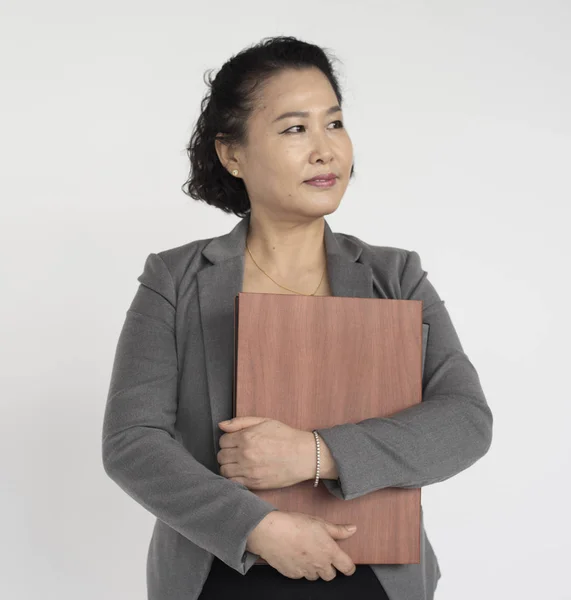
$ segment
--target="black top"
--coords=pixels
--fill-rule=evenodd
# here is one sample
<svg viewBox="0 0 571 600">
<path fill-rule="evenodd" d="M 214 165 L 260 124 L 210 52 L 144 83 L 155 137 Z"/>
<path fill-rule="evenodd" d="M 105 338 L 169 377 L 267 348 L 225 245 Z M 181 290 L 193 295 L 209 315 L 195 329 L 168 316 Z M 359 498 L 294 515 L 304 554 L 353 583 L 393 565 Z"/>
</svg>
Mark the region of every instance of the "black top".
<svg viewBox="0 0 571 600">
<path fill-rule="evenodd" d="M 383 587 L 369 565 L 357 565 L 354 574 L 347 576 L 338 570 L 335 578 L 330 581 L 319 579 L 312 581 L 305 578 L 293 579 L 286 577 L 270 565 L 253 565 L 244 576 L 227 565 L 215 556 L 207 579 L 198 600 L 219 600 L 225 598 L 255 600 L 292 600 L 345 600 L 351 597 L 366 600 L 389 600 Z"/>
</svg>

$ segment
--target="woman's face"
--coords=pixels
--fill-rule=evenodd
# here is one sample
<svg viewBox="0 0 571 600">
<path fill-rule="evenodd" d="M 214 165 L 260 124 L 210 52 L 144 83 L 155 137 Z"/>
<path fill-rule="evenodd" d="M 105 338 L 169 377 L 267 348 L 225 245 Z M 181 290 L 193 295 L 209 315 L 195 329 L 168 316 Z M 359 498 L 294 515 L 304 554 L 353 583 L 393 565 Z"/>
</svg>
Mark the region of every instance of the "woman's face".
<svg viewBox="0 0 571 600">
<path fill-rule="evenodd" d="M 247 145 L 229 152 L 228 157 L 235 158 L 227 163 L 228 171 L 237 168 L 244 181 L 252 206 L 252 213 L 264 213 L 273 218 L 299 220 L 300 216 L 315 218 L 334 212 L 338 207 L 348 184 L 353 160 L 353 147 L 347 131 L 343 125 L 343 117 L 334 92 L 327 78 L 320 70 L 314 68 L 301 71 L 286 70 L 271 78 L 258 97 L 259 101 L 247 124 Z M 333 172 L 337 177 L 335 186 L 322 188 L 305 183 L 309 178 Z M 303 115 L 281 116 L 292 111 L 308 113 Z"/>
</svg>

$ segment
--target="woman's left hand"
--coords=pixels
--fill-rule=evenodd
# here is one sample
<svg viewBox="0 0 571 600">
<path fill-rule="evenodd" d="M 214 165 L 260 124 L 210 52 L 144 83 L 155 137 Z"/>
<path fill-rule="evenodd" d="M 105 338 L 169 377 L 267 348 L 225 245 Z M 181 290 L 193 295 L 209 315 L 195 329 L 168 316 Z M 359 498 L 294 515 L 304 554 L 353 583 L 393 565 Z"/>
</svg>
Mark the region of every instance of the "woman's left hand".
<svg viewBox="0 0 571 600">
<path fill-rule="evenodd" d="M 220 438 L 220 450 L 217 455 L 217 460 L 220 465 L 220 475 L 243 484 L 250 489 L 276 489 L 290 486 L 312 477 L 310 473 L 315 457 L 311 452 L 310 445 L 314 439 L 312 433 L 293 428 L 277 420 L 267 418 L 246 416 L 236 417 L 229 422 L 222 422 L 217 425 L 225 432 Z"/>
</svg>

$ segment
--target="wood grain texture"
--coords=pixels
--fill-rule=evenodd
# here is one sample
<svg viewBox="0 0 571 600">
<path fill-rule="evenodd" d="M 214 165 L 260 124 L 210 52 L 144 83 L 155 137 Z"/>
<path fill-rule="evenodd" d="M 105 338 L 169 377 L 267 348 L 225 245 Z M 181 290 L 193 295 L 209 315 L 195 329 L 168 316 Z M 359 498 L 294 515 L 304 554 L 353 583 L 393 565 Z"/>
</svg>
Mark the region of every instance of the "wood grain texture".
<svg viewBox="0 0 571 600">
<path fill-rule="evenodd" d="M 367 418 L 387 417 L 420 402 L 422 398 L 422 301 L 332 296 L 307 296 L 242 292 L 235 297 L 234 314 L 234 416 L 266 416 L 305 431 L 347 423 L 357 423 Z M 283 511 L 296 511 L 321 517 L 334 523 L 355 523 L 358 531 L 348 539 L 336 541 L 356 564 L 404 564 L 420 562 L 420 511 L 421 489 L 392 488 L 368 490 L 365 482 L 362 496 L 344 501 L 332 495 L 322 484 L 314 489 L 312 480 L 277 490 L 251 490 Z"/>
</svg>

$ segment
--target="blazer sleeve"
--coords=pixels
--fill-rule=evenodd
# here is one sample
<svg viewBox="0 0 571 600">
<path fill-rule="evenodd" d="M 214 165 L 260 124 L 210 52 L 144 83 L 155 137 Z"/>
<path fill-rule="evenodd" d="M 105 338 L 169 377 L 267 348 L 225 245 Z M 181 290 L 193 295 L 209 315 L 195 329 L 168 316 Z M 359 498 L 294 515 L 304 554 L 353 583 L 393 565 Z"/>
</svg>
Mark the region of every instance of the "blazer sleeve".
<svg viewBox="0 0 571 600">
<path fill-rule="evenodd" d="M 488 451 L 492 439 L 493 417 L 487 402 L 476 370 L 463 349 L 444 302 L 428 279 L 417 252 L 409 250 L 401 278 L 401 299 L 423 300 L 423 323 L 428 325 L 428 338 L 424 362 L 422 402 L 385 418 L 371 418 L 355 423 L 347 423 L 317 430 L 334 458 L 339 476 L 337 480 L 323 480 L 324 485 L 331 494 L 342 500 L 350 500 L 376 490 L 388 487 L 417 488 L 446 480 L 472 465 Z"/>
<path fill-rule="evenodd" d="M 176 292 L 169 270 L 160 255 L 152 253 L 148 257 L 139 279 L 140 285 L 128 310 L 118 341 L 113 365 L 102 430 L 102 456 L 105 473 L 130 496 L 155 516 L 195 544 L 205 549 L 242 574 L 246 573 L 259 556 L 245 549 L 248 535 L 267 514 L 277 508 L 257 496 L 243 485 L 216 474 L 199 462 L 175 437 L 177 406 L 178 369 L 175 336 Z"/>
</svg>

